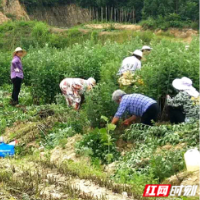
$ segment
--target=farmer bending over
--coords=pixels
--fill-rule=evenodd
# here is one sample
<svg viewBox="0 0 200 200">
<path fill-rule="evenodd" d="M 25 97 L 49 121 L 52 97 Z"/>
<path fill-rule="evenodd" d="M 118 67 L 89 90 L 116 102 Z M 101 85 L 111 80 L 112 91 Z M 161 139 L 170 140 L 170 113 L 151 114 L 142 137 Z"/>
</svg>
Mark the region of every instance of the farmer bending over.
<svg viewBox="0 0 200 200">
<path fill-rule="evenodd" d="M 138 50 L 136 50 L 131 54 L 133 55 L 124 59 L 120 68 L 117 74 L 121 76 L 122 75 L 126 72 L 135 72 L 137 70 L 141 69 L 141 60 L 143 55 L 142 51 Z"/>
<path fill-rule="evenodd" d="M 81 100 L 83 95 L 85 91 L 90 90 L 91 90 L 96 83 L 95 79 L 94 78 L 90 78 L 87 80 L 86 80 L 79 78 L 65 78 L 65 79 L 61 81 L 60 85 L 60 89 L 61 89 L 63 95 L 65 96 L 68 106 L 72 106 L 73 107 L 77 110 L 80 108 Z"/>
<path fill-rule="evenodd" d="M 11 64 L 11 79 L 13 84 L 12 99 L 10 103 L 12 105 L 17 105 L 19 103 L 18 98 L 20 92 L 22 80 L 24 77 L 22 64 L 21 59 L 26 53 L 22 48 L 18 47 L 19 48 L 16 48 L 14 52 L 13 57 Z"/>
<path fill-rule="evenodd" d="M 121 90 L 117 90 L 113 93 L 112 97 L 113 101 L 117 102 L 119 104 L 119 108 L 112 121 L 112 124 L 116 124 L 125 112 L 127 112 L 132 116 L 124 121 L 123 124 L 125 125 L 129 125 L 135 121 L 136 121 L 137 117 L 141 117 L 141 123 L 145 124 L 146 125 L 153 125 L 152 121 L 156 122 L 158 117 L 159 111 L 159 107 L 156 101 L 146 96 L 139 94 L 127 94 L 123 91 Z"/>
</svg>

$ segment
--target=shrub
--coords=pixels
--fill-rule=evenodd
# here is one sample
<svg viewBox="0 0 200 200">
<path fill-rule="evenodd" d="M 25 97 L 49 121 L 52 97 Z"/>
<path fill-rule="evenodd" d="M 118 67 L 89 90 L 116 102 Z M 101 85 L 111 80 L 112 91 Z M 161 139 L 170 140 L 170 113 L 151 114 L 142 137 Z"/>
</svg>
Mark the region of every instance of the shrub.
<svg viewBox="0 0 200 200">
<path fill-rule="evenodd" d="M 114 180 L 124 183 L 130 183 L 134 184 L 137 179 L 135 181 L 135 177 L 141 176 L 142 180 L 146 177 L 149 182 L 157 182 L 161 183 L 164 179 L 171 176 L 184 169 L 185 165 L 184 164 L 184 160 L 183 156 L 185 149 L 181 150 L 177 150 L 173 149 L 170 151 L 159 151 L 159 154 L 156 150 L 156 146 L 149 143 L 143 144 L 139 143 L 132 151 L 127 153 L 124 157 L 119 160 L 118 164 L 117 169 L 114 176 Z"/>
<path fill-rule="evenodd" d="M 44 48 L 36 50 L 31 47 L 27 55 L 23 60 L 23 64 L 25 73 L 25 83 L 32 86 L 32 94 L 35 102 L 42 103 L 50 103 L 55 101 L 55 97 L 57 93 L 60 93 L 59 84 L 61 80 L 65 77 L 76 77 L 86 79 L 90 77 L 94 77 L 98 83 L 102 78 L 102 81 L 109 85 L 110 89 L 107 87 L 108 93 L 109 92 L 113 92 L 116 87 L 117 82 L 117 78 L 116 74 L 120 65 L 121 59 L 128 51 L 127 49 L 132 49 L 134 45 L 141 46 L 141 41 L 137 42 L 137 39 L 130 42 L 128 42 L 126 48 L 122 45 L 115 43 L 108 42 L 103 45 L 99 44 L 95 44 L 90 41 L 86 41 L 84 45 L 78 44 L 73 45 L 73 47 L 67 48 L 60 50 L 53 48 L 46 44 Z M 116 56 L 116 49 L 121 50 Z M 112 97 L 110 93 L 107 99 Z M 109 79 L 111 78 L 115 81 Z"/>
<path fill-rule="evenodd" d="M 42 22 L 37 22 L 39 23 L 36 23 L 32 30 L 32 33 L 31 33 L 34 38 L 40 46 L 44 46 L 46 42 L 47 43 L 48 43 L 49 29 L 47 25 Z"/>
<path fill-rule="evenodd" d="M 11 62 L 12 58 L 11 53 L 7 52 L 8 53 L 0 53 L 0 86 L 4 84 L 7 84 L 11 82 L 10 79 L 10 70 Z"/>
<path fill-rule="evenodd" d="M 33 27 L 37 22 L 35 22 L 29 21 L 31 22 L 25 21 L 12 21 L 5 23 L 0 26 L 0 49 L 3 51 L 7 51 L 14 50 L 17 46 L 21 46 L 26 49 L 28 49 L 30 45 L 35 45 L 36 43 L 34 40 L 34 38 L 30 36 L 31 31 Z"/>
<path fill-rule="evenodd" d="M 34 98 L 35 103 L 49 103 L 54 101 L 56 95 L 59 91 L 59 85 L 60 81 L 64 78 L 64 69 L 61 68 L 57 63 L 57 58 L 59 59 L 56 53 L 58 51 L 55 49 L 51 49 L 46 46 L 43 50 L 33 51 L 27 54 L 27 55 L 24 59 L 24 71 L 26 75 L 25 83 L 29 84 L 31 85 L 33 100 Z"/>
<path fill-rule="evenodd" d="M 50 149 L 56 147 L 56 146 L 60 146 L 64 148 L 64 147 L 67 142 L 67 138 L 72 136 L 75 135 L 75 131 L 71 128 L 73 127 L 69 127 L 68 124 L 62 123 L 63 124 L 58 124 L 55 126 L 54 127 L 44 139 L 42 143 L 45 147 Z"/>
<path fill-rule="evenodd" d="M 157 28 L 156 21 L 151 17 L 147 18 L 149 19 L 143 20 L 141 21 L 140 24 L 144 29 L 149 29 L 153 30 Z"/>
<path fill-rule="evenodd" d="M 149 43 L 153 40 L 154 36 L 153 32 L 151 31 L 147 31 L 143 32 L 138 32 L 137 34 L 137 32 L 133 34 L 136 34 L 139 40 L 142 40 L 142 43 L 145 44 L 151 44 Z"/>
<path fill-rule="evenodd" d="M 84 43 L 86 40 L 91 38 L 91 33 L 84 33 L 80 31 L 77 29 L 71 29 L 64 31 L 58 32 L 60 31 L 53 31 L 53 27 L 52 29 L 46 24 L 42 22 L 30 21 L 8 21 L 10 22 L 3 23 L 0 27 L 0 49 L 3 51 L 7 51 L 13 49 L 14 49 L 18 46 L 20 46 L 27 50 L 31 47 L 43 47 L 47 44 L 51 47 L 62 48 L 66 47 L 71 46 L 76 43 Z"/>
<path fill-rule="evenodd" d="M 159 145 L 163 145 L 170 144 L 175 145 L 181 142 L 183 143 L 187 142 L 187 144 L 191 146 L 195 146 L 198 145 L 198 135 L 199 137 L 198 131 L 199 125 L 198 121 L 192 121 L 189 123 L 185 123 L 177 125 L 163 125 L 150 127 L 146 126 L 144 127 L 140 124 L 136 124 L 132 125 L 130 129 L 127 129 L 123 137 L 128 140 L 139 141 L 145 141 L 147 142 L 152 141 L 156 144 Z"/>
<path fill-rule="evenodd" d="M 166 30 L 172 27 L 177 28 L 181 28 L 185 27 L 190 26 L 191 22 L 183 20 L 182 21 L 180 15 L 173 13 L 172 13 L 167 16 L 164 17 L 159 15 L 159 16 L 156 17 L 158 18 L 154 18 L 150 17 L 145 20 L 143 20 L 140 22 L 141 26 L 145 29 L 149 29 L 153 30 L 157 29 Z"/>
<path fill-rule="evenodd" d="M 199 23 L 197 22 L 192 22 L 191 24 L 191 28 L 194 29 L 199 30 Z"/>
<path fill-rule="evenodd" d="M 111 95 L 114 90 L 118 88 L 117 78 L 116 74 L 119 68 L 123 58 L 131 54 L 127 53 L 141 47 L 144 41 L 150 44 L 154 48 L 148 56 L 145 62 L 142 63 L 142 70 L 137 72 L 139 76 L 143 79 L 145 85 L 135 85 L 134 87 L 130 87 L 130 93 L 135 92 L 143 93 L 148 96 L 158 99 L 165 96 L 167 93 L 173 95 L 175 92 L 171 85 L 173 80 L 182 76 L 186 76 L 192 79 L 195 87 L 198 88 L 199 84 L 198 75 L 198 45 L 196 37 L 191 43 L 189 51 L 187 51 L 184 44 L 179 42 L 175 43 L 166 40 L 158 41 L 156 38 L 150 41 L 147 34 L 142 34 L 122 44 L 119 44 L 115 42 L 106 41 L 103 45 L 99 43 L 95 44 L 94 41 L 86 41 L 82 44 L 76 44 L 71 47 L 60 49 L 53 48 L 46 43 L 44 48 L 38 48 L 30 47 L 27 55 L 23 59 L 23 64 L 25 76 L 24 82 L 28 85 L 31 85 L 33 97 L 36 103 L 50 103 L 55 101 L 55 96 L 60 93 L 59 84 L 64 77 L 77 77 L 87 79 L 90 77 L 94 77 L 98 83 L 105 83 L 106 85 L 105 89 L 98 89 L 103 91 L 102 95 L 100 95 L 100 91 L 97 91 L 98 94 L 107 100 L 104 103 L 100 96 L 99 105 L 102 107 L 101 110 L 105 110 L 103 114 L 109 117 L 113 114 L 113 107 L 107 111 L 106 110 L 111 104 Z M 0 84 L 9 83 L 9 76 L 11 56 L 7 52 L 0 55 L 1 59 L 0 64 L 1 65 L 0 72 L 1 76 Z M 40 28 L 35 31 L 34 35 L 45 35 L 46 31 L 40 30 Z M 27 24 L 21 22 L 21 26 L 27 26 Z M 97 119 L 99 119 L 99 113 Z"/>
<path fill-rule="evenodd" d="M 89 133 L 84 135 L 81 141 L 77 143 L 76 147 L 77 151 L 77 153 L 82 154 L 87 154 L 92 157 L 95 162 L 96 158 L 100 159 L 103 163 L 108 163 L 112 162 L 117 159 L 118 155 L 119 157 L 119 152 L 117 152 L 115 142 L 114 144 L 114 140 L 110 134 L 110 131 L 112 131 L 115 129 L 115 125 L 109 124 L 107 124 L 107 126 L 108 127 L 99 129 L 97 128 L 95 129 Z M 104 117 L 107 121 L 108 122 L 108 119 Z"/>
<path fill-rule="evenodd" d="M 90 92 L 86 95 L 86 102 L 87 102 L 84 107 L 85 111 L 86 111 L 87 117 L 90 122 L 92 127 L 99 127 L 103 125 L 105 123 L 102 123 L 101 119 L 101 115 L 103 115 L 109 118 L 110 120 L 116 111 L 116 106 L 114 102 L 112 100 L 111 95 L 114 90 L 115 86 L 106 84 L 107 83 L 102 83 L 100 84 L 99 84 Z"/>
<path fill-rule="evenodd" d="M 158 100 L 160 97 L 164 97 L 168 94 L 175 95 L 175 91 L 172 86 L 172 81 L 176 78 L 180 78 L 184 76 L 188 77 L 193 80 L 194 87 L 199 88 L 199 82 L 197 74 L 199 74 L 198 65 L 198 54 L 195 52 L 198 52 L 198 47 L 195 43 L 191 43 L 190 48 L 191 48 L 188 52 L 185 48 L 185 45 L 181 43 L 172 43 L 168 41 L 163 40 L 157 44 L 152 44 L 154 47 L 153 51 L 148 55 L 148 59 L 144 64 L 141 71 L 139 73 L 144 82 L 143 87 L 140 87 L 141 92 L 145 93 L 146 95 Z"/>
<path fill-rule="evenodd" d="M 184 169 L 184 166 L 185 168 L 183 153 L 184 155 L 184 150 L 173 150 L 175 151 L 162 152 L 162 154 L 160 154 L 152 156 L 151 160 L 150 161 L 150 170 L 154 176 L 154 178 L 158 178 L 160 184 L 165 178 L 166 178 L 171 176 Z"/>
</svg>

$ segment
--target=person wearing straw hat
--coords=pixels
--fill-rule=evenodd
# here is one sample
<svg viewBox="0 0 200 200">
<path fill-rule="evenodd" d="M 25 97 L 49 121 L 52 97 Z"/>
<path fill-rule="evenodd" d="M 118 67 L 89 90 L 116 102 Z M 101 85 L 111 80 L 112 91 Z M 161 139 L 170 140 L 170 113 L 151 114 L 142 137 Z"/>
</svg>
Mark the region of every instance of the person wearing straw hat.
<svg viewBox="0 0 200 200">
<path fill-rule="evenodd" d="M 145 46 L 147 45 L 143 46 L 141 50 L 143 53 L 143 62 L 147 62 L 146 61 L 145 55 L 147 55 L 151 52 L 152 48 L 149 46 Z"/>
<path fill-rule="evenodd" d="M 65 98 L 68 105 L 68 106 L 72 106 L 75 110 L 79 110 L 80 106 L 81 103 L 83 98 L 84 92 L 91 90 L 96 84 L 96 80 L 94 78 L 90 78 L 86 80 L 79 78 L 65 78 L 65 79 L 61 81 L 60 86 L 60 90 L 61 88 L 62 93 Z"/>
<path fill-rule="evenodd" d="M 118 73 L 116 74 L 120 76 L 118 80 L 120 86 L 127 86 L 132 84 L 136 82 L 135 78 L 134 77 L 134 72 L 137 70 L 141 69 L 141 65 L 142 53 L 140 50 L 135 50 L 132 54 L 132 56 L 125 58 L 122 63 L 121 67 L 118 72 Z"/>
<path fill-rule="evenodd" d="M 189 120 L 189 118 L 199 119 L 199 101 L 198 101 L 200 93 L 192 86 L 192 80 L 186 77 L 184 77 L 180 79 L 176 79 L 172 82 L 172 86 L 177 90 L 179 91 L 177 95 L 173 98 L 171 98 L 168 94 L 167 97 L 167 102 L 169 110 L 169 115 L 171 123 L 175 123 L 176 124 L 184 122 Z"/>
<path fill-rule="evenodd" d="M 145 46 L 147 45 L 143 46 L 141 51 L 144 53 L 147 52 L 149 52 L 153 49 L 149 46 Z"/>
<path fill-rule="evenodd" d="M 130 72 L 134 73 L 137 70 L 141 69 L 141 61 L 143 54 L 141 50 L 136 50 L 131 54 L 133 55 L 124 59 L 120 68 L 117 74 L 117 75 L 121 76 L 122 75 L 126 72 Z"/>
<path fill-rule="evenodd" d="M 13 54 L 13 58 L 11 64 L 11 78 L 13 85 L 12 98 L 10 103 L 12 104 L 10 105 L 17 105 L 19 102 L 18 97 L 20 92 L 22 81 L 24 77 L 23 69 L 22 64 L 21 58 L 22 60 L 22 58 L 26 53 L 27 52 L 20 47 L 17 47 L 14 52 Z"/>
</svg>

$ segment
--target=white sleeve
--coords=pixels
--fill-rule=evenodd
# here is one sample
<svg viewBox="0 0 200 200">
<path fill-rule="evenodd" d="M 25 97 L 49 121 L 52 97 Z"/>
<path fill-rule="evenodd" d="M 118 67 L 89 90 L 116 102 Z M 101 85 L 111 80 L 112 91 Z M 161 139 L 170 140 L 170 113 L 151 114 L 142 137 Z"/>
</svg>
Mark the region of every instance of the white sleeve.
<svg viewBox="0 0 200 200">
<path fill-rule="evenodd" d="M 141 61 L 138 61 L 137 64 L 136 69 L 141 69 Z"/>
</svg>

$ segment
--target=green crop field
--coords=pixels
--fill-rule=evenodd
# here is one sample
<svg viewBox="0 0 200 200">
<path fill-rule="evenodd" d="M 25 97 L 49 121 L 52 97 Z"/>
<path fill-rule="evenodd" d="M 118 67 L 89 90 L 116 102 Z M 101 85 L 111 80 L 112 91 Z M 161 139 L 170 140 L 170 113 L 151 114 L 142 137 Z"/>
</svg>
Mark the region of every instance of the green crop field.
<svg viewBox="0 0 200 200">
<path fill-rule="evenodd" d="M 150 31 L 133 32 L 129 31 L 109 30 L 114 34 L 105 36 L 94 30 L 83 34 L 78 28 L 67 30 L 61 33 L 52 33 L 47 25 L 40 22 L 22 22 L 9 22 L 0 26 L 0 133 L 8 142 L 16 139 L 20 141 L 16 149 L 16 154 L 14 158 L 1 159 L 0 169 L 0 192 L 4 193 L 6 199 L 32 200 L 47 199 L 56 199 L 41 193 L 44 189 L 54 185 L 54 190 L 60 195 L 57 199 L 106 199 L 106 197 L 96 197 L 75 187 L 66 180 L 77 179 L 84 179 L 122 197 L 122 193 L 126 192 L 128 196 L 124 199 L 143 199 L 142 194 L 146 184 L 170 183 L 168 178 L 181 172 L 186 173 L 186 168 L 183 155 L 190 147 L 199 147 L 199 122 L 195 120 L 178 125 L 173 125 L 162 119 L 153 127 L 142 128 L 138 123 L 127 128 L 123 127 L 111 127 L 110 122 L 118 106 L 112 102 L 111 96 L 114 91 L 119 88 L 117 73 L 122 60 L 130 54 L 129 52 L 140 48 L 144 45 L 150 45 L 154 50 L 142 60 L 142 69 L 136 73 L 142 82 L 138 81 L 134 85 L 122 88 L 128 93 L 141 93 L 153 98 L 159 102 L 163 110 L 163 100 L 167 94 L 172 96 L 176 94 L 171 84 L 174 79 L 185 76 L 191 78 L 195 88 L 199 88 L 199 43 L 198 38 L 194 36 L 186 51 L 186 43 L 170 35 L 166 36 L 158 36 Z M 78 113 L 67 106 L 59 88 L 59 83 L 65 77 L 76 77 L 86 79 L 93 76 L 98 82 L 92 91 L 85 95 L 85 100 Z M 12 87 L 9 75 L 12 56 L 12 50 L 17 46 L 21 46 L 27 50 L 27 54 L 22 61 L 25 75 L 20 96 L 20 107 L 13 107 L 9 104 Z M 70 152 L 76 155 L 76 159 L 67 159 L 61 163 L 54 162 L 52 156 L 55 149 L 59 149 L 58 154 Z M 48 178 L 50 173 L 55 173 L 65 178 L 65 186 L 53 178 Z M 105 169 L 114 163 L 115 169 L 111 172 Z M 181 185 L 180 181 L 174 185 Z"/>
</svg>

